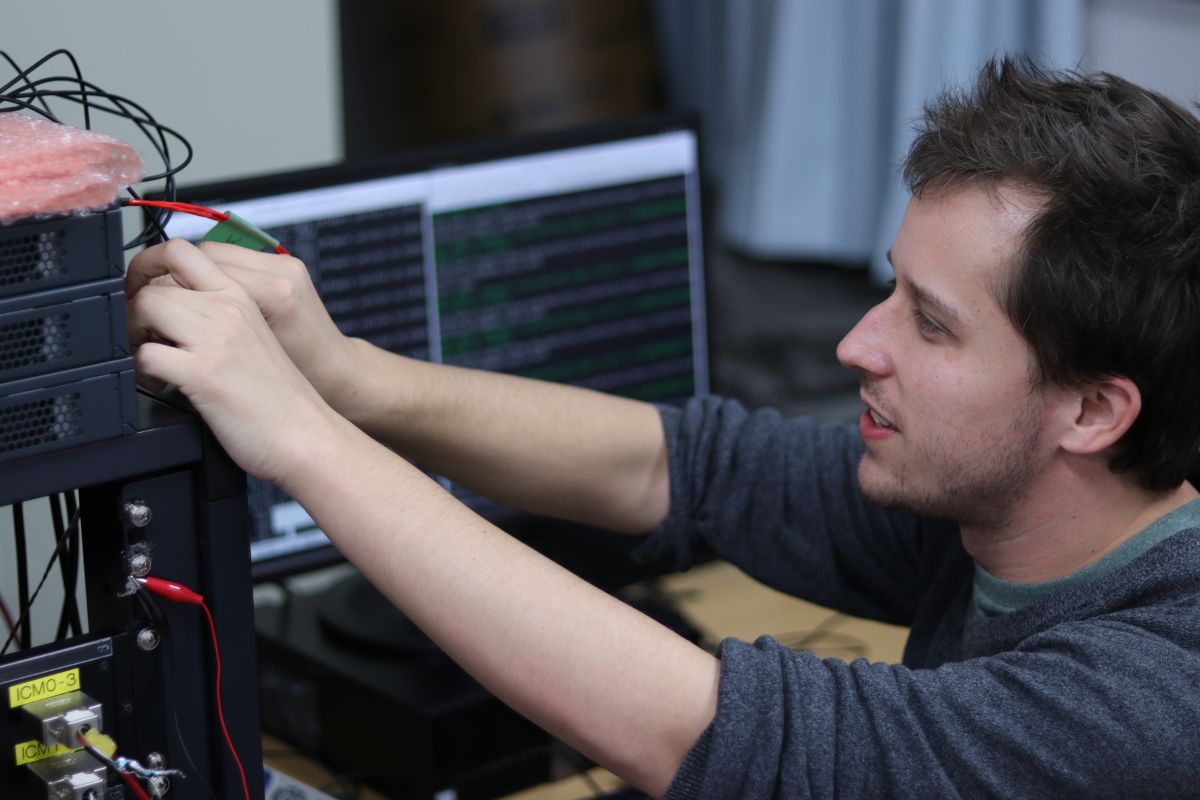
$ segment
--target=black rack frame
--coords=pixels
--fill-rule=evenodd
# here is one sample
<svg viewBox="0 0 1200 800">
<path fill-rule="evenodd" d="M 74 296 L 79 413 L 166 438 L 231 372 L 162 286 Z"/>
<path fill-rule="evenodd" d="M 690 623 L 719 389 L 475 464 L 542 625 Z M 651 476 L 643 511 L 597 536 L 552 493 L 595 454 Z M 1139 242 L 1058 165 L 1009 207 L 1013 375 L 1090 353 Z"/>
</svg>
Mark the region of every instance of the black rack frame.
<svg viewBox="0 0 1200 800">
<path fill-rule="evenodd" d="M 116 719 L 105 718 L 105 730 L 115 737 L 123 754 L 141 760 L 153 751 L 164 755 L 168 766 L 193 774 L 193 779 L 173 782 L 169 795 L 182 799 L 242 796 L 242 784 L 218 723 L 213 652 L 206 621 L 199 607 L 158 601 L 164 619 L 154 621 L 134 600 L 117 596 L 128 582 L 130 553 L 141 550 L 152 558 L 152 575 L 179 582 L 204 595 L 214 617 L 222 662 L 222 691 L 225 721 L 243 764 L 252 799 L 264 796 L 261 749 L 245 478 L 194 413 L 141 394 L 138 399 L 138 430 L 129 435 L 0 463 L 0 506 L 79 489 L 89 634 L 0 658 L 0 682 L 7 683 L 60 669 L 73 660 L 96 663 L 112 680 L 100 694 L 111 693 Z M 29 777 L 7 759 L 0 763 L 0 785 L 6 798 L 45 797 Z M 151 522 L 139 528 L 127 517 L 126 503 L 141 501 L 153 511 Z M 137 646 L 137 634 L 149 626 L 155 628 L 163 643 L 149 651 Z"/>
</svg>

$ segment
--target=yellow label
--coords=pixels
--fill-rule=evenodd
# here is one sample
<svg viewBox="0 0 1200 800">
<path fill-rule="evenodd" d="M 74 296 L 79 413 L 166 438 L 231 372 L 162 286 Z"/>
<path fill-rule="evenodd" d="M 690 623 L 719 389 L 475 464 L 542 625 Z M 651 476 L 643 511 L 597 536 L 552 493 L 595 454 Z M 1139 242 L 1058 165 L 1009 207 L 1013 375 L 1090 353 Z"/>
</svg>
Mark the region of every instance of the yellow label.
<svg viewBox="0 0 1200 800">
<path fill-rule="evenodd" d="M 16 708 L 31 702 L 64 694 L 81 688 L 80 677 L 80 670 L 76 668 L 70 670 L 49 675 L 10 686 L 9 691 L 10 708 Z"/>
<path fill-rule="evenodd" d="M 61 744 L 49 746 L 37 741 L 32 740 L 15 745 L 15 762 L 17 766 L 23 765 L 71 752 L 73 750 Z"/>
</svg>

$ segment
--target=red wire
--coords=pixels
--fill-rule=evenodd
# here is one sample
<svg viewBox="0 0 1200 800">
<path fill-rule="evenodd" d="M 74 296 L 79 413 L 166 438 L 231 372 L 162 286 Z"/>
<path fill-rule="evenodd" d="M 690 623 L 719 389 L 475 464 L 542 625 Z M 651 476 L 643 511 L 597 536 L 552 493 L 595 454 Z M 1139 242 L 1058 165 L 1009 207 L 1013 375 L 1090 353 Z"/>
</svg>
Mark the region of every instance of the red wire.
<svg viewBox="0 0 1200 800">
<path fill-rule="evenodd" d="M 220 650 L 213 617 L 202 596 L 182 584 L 150 576 L 137 579 L 147 590 L 174 602 L 198 605 L 202 608 L 207 620 L 211 636 L 215 665 L 216 703 L 219 722 L 227 745 L 239 772 L 244 792 L 245 800 L 251 800 L 245 771 L 226 724 L 223 711 Z"/>
<path fill-rule="evenodd" d="M 189 203 L 169 201 L 155 201 L 140 199 L 128 199 L 127 204 L 131 206 L 141 206 L 161 208 L 203 217 L 219 222 L 226 222 L 229 218 L 228 214 L 206 207 Z M 277 244 L 274 249 L 277 254 L 290 255 L 289 251 L 281 244 Z"/>
<path fill-rule="evenodd" d="M 204 217 L 219 222 L 228 221 L 228 214 L 206 207 L 189 203 L 170 201 L 159 201 L 139 199 L 128 199 L 127 204 L 131 206 L 137 206 L 161 208 Z"/>
<path fill-rule="evenodd" d="M 224 718 L 223 711 L 221 680 L 221 666 L 219 646 L 213 618 L 206 604 L 199 603 L 207 619 L 211 634 L 216 670 L 216 694 L 218 717 L 220 725 L 230 752 L 238 769 L 244 792 L 245 800 L 251 800 L 245 772 L 242 763 L 234 746 Z"/>
<path fill-rule="evenodd" d="M 120 772 L 122 779 L 131 790 L 136 800 L 150 800 L 150 797 L 134 777 L 133 775 L 125 772 Z"/>
</svg>

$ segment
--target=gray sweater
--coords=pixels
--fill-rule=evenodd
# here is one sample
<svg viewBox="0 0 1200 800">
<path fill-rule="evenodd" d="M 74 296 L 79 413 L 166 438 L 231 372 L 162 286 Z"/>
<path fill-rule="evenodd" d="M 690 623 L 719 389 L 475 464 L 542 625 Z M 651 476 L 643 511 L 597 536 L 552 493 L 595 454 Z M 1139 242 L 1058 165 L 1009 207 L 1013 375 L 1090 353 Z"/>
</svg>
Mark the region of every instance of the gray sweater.
<svg viewBox="0 0 1200 800">
<path fill-rule="evenodd" d="M 863 500 L 855 473 L 862 448 L 856 429 L 781 418 L 773 412 L 748 413 L 737 404 L 703 397 L 678 410 L 662 410 L 671 464 L 671 512 L 642 546 L 638 556 L 684 569 L 709 547 L 767 585 L 850 614 L 912 626 L 901 665 L 847 662 L 792 651 L 765 636 L 752 645 L 731 639 L 721 643 L 721 677 L 716 717 L 692 748 L 668 792 L 668 800 L 736 798 L 994 797 L 1121 798 L 1200 797 L 1200 529 L 1190 528 L 1175 534 L 1109 575 L 1012 613 L 991 617 L 970 613 L 974 564 L 961 545 L 956 525 L 889 512 Z"/>
</svg>

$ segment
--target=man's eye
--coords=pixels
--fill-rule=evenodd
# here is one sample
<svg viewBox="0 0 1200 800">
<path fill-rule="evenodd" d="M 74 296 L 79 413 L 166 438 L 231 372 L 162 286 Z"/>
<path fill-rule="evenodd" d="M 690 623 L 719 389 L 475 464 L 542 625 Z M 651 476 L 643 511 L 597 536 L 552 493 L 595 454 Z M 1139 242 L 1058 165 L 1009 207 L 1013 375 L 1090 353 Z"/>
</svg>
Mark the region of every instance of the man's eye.
<svg viewBox="0 0 1200 800">
<path fill-rule="evenodd" d="M 913 315 L 920 333 L 927 335 L 937 335 L 944 332 L 941 327 L 918 309 L 913 309 Z"/>
</svg>

